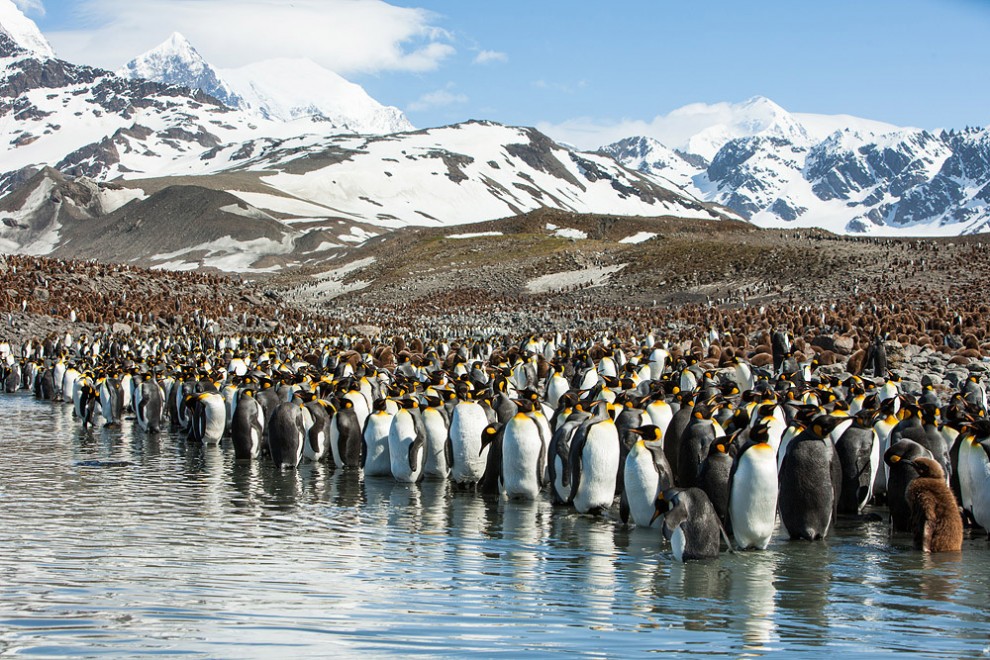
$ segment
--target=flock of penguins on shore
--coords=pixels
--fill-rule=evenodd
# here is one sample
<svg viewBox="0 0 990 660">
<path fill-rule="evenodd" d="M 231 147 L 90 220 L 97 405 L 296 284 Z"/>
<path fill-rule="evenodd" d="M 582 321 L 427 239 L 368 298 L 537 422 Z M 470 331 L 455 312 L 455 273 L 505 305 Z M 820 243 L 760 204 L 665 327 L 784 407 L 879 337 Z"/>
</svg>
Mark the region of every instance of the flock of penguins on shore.
<svg viewBox="0 0 990 660">
<path fill-rule="evenodd" d="M 26 342 L 16 358 L 9 343 L 0 343 L 0 367 L 5 392 L 31 389 L 39 399 L 71 402 L 83 428 L 117 424 L 130 412 L 141 430 L 150 434 L 171 430 L 187 434 L 190 441 L 214 445 L 227 436 L 238 460 L 267 457 L 281 469 L 293 469 L 304 459 L 409 483 L 436 477 L 485 494 L 527 499 L 549 496 L 553 503 L 585 513 L 606 513 L 619 497 L 619 515 L 625 523 L 662 529 L 677 560 L 716 558 L 724 541 L 730 549 L 766 549 L 779 519 L 791 539 L 824 539 L 839 513 L 860 514 L 867 504 L 887 504 L 893 530 L 913 533 L 916 548 L 929 552 L 960 551 L 964 525 L 990 529 L 990 424 L 985 387 L 974 374 L 955 392 L 937 392 L 926 379 L 920 397 L 901 393 L 879 337 L 870 346 L 867 364 L 874 377 L 851 376 L 843 380 L 795 357 L 785 328 L 772 332 L 772 365 L 758 368 L 739 355 L 712 364 L 650 335 L 621 342 L 605 335 L 578 340 L 566 334 L 527 337 L 517 342 L 476 339 L 432 342 L 396 337 L 385 343 L 343 335 L 330 338 L 178 336 L 58 336 Z"/>
</svg>

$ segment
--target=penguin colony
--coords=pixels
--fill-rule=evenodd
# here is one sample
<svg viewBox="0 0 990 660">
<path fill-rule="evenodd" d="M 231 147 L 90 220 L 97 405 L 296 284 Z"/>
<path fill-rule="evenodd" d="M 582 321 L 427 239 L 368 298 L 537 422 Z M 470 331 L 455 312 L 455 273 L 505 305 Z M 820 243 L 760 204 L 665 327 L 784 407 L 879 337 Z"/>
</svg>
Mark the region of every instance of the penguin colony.
<svg viewBox="0 0 990 660">
<path fill-rule="evenodd" d="M 662 531 L 677 560 L 713 558 L 725 547 L 765 550 L 778 527 L 793 540 L 825 539 L 840 514 L 860 515 L 866 505 L 887 505 L 893 530 L 913 533 L 917 547 L 928 552 L 959 551 L 964 524 L 990 530 L 990 423 L 985 386 L 975 372 L 954 391 L 936 391 L 929 381 L 920 396 L 905 393 L 890 370 L 884 342 L 877 338 L 865 349 L 860 375 L 837 376 L 816 360 L 801 360 L 793 337 L 782 326 L 753 336 L 760 343 L 749 350 L 719 349 L 719 334 L 713 327 L 698 339 L 698 351 L 650 333 L 620 338 L 603 333 L 529 335 L 513 342 L 504 337 L 453 339 L 322 334 L 301 326 L 294 332 L 225 335 L 205 332 L 153 333 L 137 336 L 100 333 L 78 339 L 67 333 L 15 347 L 0 342 L 0 376 L 6 393 L 27 389 L 40 399 L 67 403 L 84 429 L 117 425 L 129 415 L 144 433 L 181 432 L 192 442 L 221 446 L 241 459 L 271 462 L 277 469 L 293 469 L 303 461 L 323 461 L 337 469 L 362 470 L 365 478 L 390 478 L 406 483 L 439 478 L 480 494 L 530 500 L 547 497 L 558 506 L 584 514 L 617 515 L 626 524 Z"/>
</svg>

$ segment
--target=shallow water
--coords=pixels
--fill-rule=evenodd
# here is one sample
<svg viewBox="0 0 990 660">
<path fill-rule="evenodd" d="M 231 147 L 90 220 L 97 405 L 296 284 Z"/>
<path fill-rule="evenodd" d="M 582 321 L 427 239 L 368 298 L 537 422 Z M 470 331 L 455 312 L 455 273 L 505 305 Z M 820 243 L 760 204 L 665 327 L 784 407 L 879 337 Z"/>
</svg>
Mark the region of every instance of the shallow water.
<svg viewBox="0 0 990 660">
<path fill-rule="evenodd" d="M 244 657 L 477 654 L 486 656 L 567 655 L 614 657 L 651 652 L 755 657 L 772 652 L 868 655 L 908 652 L 939 657 L 990 656 L 990 546 L 983 537 L 967 538 L 962 553 L 930 558 L 911 550 L 908 536 L 889 538 L 884 524 L 844 519 L 827 543 L 785 542 L 779 533 L 768 551 L 729 555 L 708 563 L 677 564 L 655 531 L 625 528 L 613 522 L 554 510 L 549 503 L 489 502 L 432 480 L 413 487 L 305 463 L 296 471 L 278 472 L 267 461 L 236 462 L 229 450 L 192 445 L 175 435 L 146 436 L 126 421 L 122 429 L 83 432 L 67 405 L 39 402 L 24 394 L 0 398 L 0 654 L 43 656 L 167 656 Z"/>
</svg>

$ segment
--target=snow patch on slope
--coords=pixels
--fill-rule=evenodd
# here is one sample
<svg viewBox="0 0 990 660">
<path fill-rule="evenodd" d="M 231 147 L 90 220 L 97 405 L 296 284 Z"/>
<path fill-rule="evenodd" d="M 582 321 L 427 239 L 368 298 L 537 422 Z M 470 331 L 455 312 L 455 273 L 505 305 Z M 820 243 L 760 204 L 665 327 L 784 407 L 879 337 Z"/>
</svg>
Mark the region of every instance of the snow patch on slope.
<svg viewBox="0 0 990 660">
<path fill-rule="evenodd" d="M 619 265 L 606 266 L 561 272 L 545 275 L 529 280 L 526 285 L 527 291 L 531 293 L 545 293 L 573 286 L 580 286 L 587 285 L 602 286 L 608 283 L 611 275 L 620 271 L 628 264 L 617 264 Z"/>
<path fill-rule="evenodd" d="M 658 234 L 654 232 L 647 232 L 639 232 L 633 235 L 623 238 L 618 242 L 622 244 L 639 244 L 647 241 L 657 236 Z"/>
</svg>

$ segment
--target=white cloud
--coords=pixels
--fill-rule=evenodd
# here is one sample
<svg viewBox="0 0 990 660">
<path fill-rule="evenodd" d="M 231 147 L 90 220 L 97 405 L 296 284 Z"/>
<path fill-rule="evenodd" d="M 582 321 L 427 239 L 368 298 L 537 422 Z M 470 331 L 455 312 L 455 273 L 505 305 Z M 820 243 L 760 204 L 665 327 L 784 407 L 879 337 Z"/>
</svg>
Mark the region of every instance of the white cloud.
<svg viewBox="0 0 990 660">
<path fill-rule="evenodd" d="M 21 12 L 25 14 L 29 14 L 39 16 L 45 16 L 45 9 L 42 0 L 14 0 L 14 3 Z"/>
<path fill-rule="evenodd" d="M 114 69 L 165 40 L 174 30 L 183 34 L 209 62 L 220 68 L 231 68 L 271 58 L 308 58 L 342 75 L 391 71 L 423 72 L 432 70 L 455 52 L 451 35 L 434 24 L 436 16 L 423 9 L 393 6 L 381 0 L 161 0 L 79 0 L 74 9 L 77 24 L 95 27 L 46 33 L 59 55 L 69 60 Z M 19 0 L 30 4 L 39 0 Z"/>
<path fill-rule="evenodd" d="M 466 103 L 470 100 L 467 96 L 461 93 L 453 92 L 453 84 L 448 84 L 446 88 L 433 91 L 422 95 L 415 101 L 408 105 L 407 110 L 413 112 L 418 112 L 440 107 Z"/>
<path fill-rule="evenodd" d="M 671 148 L 690 150 L 689 140 L 707 129 L 733 123 L 737 109 L 730 102 L 713 104 L 695 103 L 684 106 L 664 115 L 658 115 L 650 120 L 624 118 L 618 120 L 583 117 L 569 119 L 559 123 L 543 122 L 537 124 L 538 129 L 558 141 L 565 142 L 583 149 L 595 149 L 627 137 L 636 136 L 652 137 Z"/>
<path fill-rule="evenodd" d="M 503 63 L 508 61 L 508 55 L 504 52 L 489 50 L 482 50 L 475 56 L 474 63 L 476 64 Z"/>
</svg>

